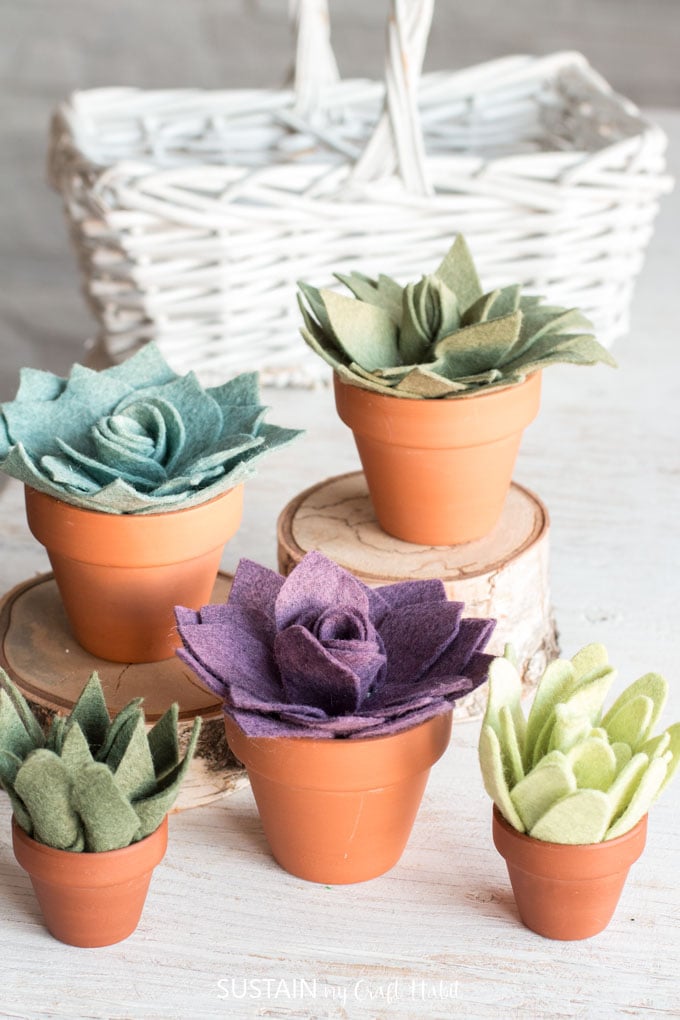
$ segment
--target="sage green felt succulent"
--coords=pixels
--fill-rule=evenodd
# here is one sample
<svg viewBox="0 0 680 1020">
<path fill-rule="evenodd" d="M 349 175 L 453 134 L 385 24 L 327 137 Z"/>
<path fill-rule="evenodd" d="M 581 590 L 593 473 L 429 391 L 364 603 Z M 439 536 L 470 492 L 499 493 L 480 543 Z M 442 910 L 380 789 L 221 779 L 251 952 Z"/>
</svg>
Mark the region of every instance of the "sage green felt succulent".
<svg viewBox="0 0 680 1020">
<path fill-rule="evenodd" d="M 521 681 L 510 654 L 494 660 L 489 671 L 488 703 L 480 734 L 479 755 L 485 788 L 509 824 L 537 839 L 555 843 L 578 844 L 596 843 L 623 835 L 641 819 L 680 765 L 680 722 L 656 735 L 652 734 L 668 695 L 668 684 L 662 676 L 649 672 L 630 685 L 605 713 L 602 706 L 617 672 L 610 666 L 604 646 L 591 643 L 570 660 L 556 659 L 548 665 L 538 685 L 528 719 L 520 707 Z"/>
<path fill-rule="evenodd" d="M 394 396 L 410 398 L 447 398 L 473 395 L 481 390 L 521 383 L 529 374 L 560 361 L 586 365 L 602 362 L 615 366 L 614 358 L 587 331 L 592 325 L 578 310 L 544 305 L 538 297 L 523 295 L 518 284 L 483 293 L 470 251 L 462 235 L 458 236 L 437 271 L 403 287 L 385 274 L 373 279 L 357 272 L 334 275 L 352 292 L 353 298 L 300 282 L 298 299 L 304 320 L 302 334 L 308 345 L 330 365 L 341 378 L 359 387 Z"/>
<path fill-rule="evenodd" d="M 4 671 L 0 670 L 0 783 L 10 797 L 16 821 L 32 838 L 53 848 L 74 851 L 100 852 L 121 848 L 145 838 L 157 829 L 175 800 L 195 750 L 201 719 L 196 719 L 184 756 L 180 756 L 177 726 L 179 709 L 175 703 L 147 733 L 140 698 L 133 700 L 111 721 L 97 674 L 93 672 L 69 717 L 55 716 L 46 736 L 24 698 Z"/>
</svg>

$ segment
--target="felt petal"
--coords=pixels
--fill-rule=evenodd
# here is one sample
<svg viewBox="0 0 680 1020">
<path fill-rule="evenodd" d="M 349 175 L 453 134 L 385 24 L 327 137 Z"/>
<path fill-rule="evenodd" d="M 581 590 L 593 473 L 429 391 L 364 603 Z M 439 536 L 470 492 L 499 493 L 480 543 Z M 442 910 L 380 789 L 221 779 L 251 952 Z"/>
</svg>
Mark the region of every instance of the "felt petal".
<svg viewBox="0 0 680 1020">
<path fill-rule="evenodd" d="M 263 698 L 271 697 L 281 701 L 281 689 L 271 643 L 268 639 L 270 624 L 266 617 L 242 611 L 238 606 L 233 606 L 229 602 L 220 623 L 208 623 L 180 625 L 178 630 L 185 649 L 193 660 L 197 660 L 216 680 L 220 691 L 228 687 L 232 679 L 241 683 L 247 679 L 254 693 Z M 193 664 L 177 650 L 177 654 L 188 664 Z M 217 689 L 210 682 L 211 689 Z"/>
<path fill-rule="evenodd" d="M 144 719 L 140 718 L 134 728 L 120 761 L 115 770 L 114 777 L 116 786 L 127 799 L 133 800 L 150 795 L 154 791 L 156 784 L 156 775 L 154 765 L 154 760 L 150 751 Z"/>
<path fill-rule="evenodd" d="M 555 802 L 576 790 L 577 784 L 568 760 L 562 755 L 559 760 L 555 758 L 550 762 L 533 769 L 511 790 L 510 797 L 527 831 L 531 831 L 539 820 Z"/>
<path fill-rule="evenodd" d="M 243 558 L 239 562 L 235 572 L 229 598 L 229 603 L 240 607 L 246 610 L 256 610 L 262 613 L 271 620 L 273 629 L 275 622 L 275 602 L 286 579 L 276 572 L 258 564 L 251 560 Z"/>
<path fill-rule="evenodd" d="M 478 751 L 484 786 L 487 793 L 492 799 L 508 823 L 520 832 L 526 831 L 524 825 L 512 801 L 505 774 L 500 742 L 495 730 L 490 724 L 483 722 L 481 729 Z"/>
<path fill-rule="evenodd" d="M 54 482 L 80 489 L 85 492 L 94 491 L 93 486 L 99 488 L 120 479 L 141 492 L 151 492 L 161 479 L 153 476 L 149 478 L 140 473 L 132 474 L 121 467 L 108 465 L 101 460 L 85 453 L 57 438 L 57 444 L 60 450 L 60 456 L 46 456 L 41 459 L 41 466 Z"/>
<path fill-rule="evenodd" d="M 612 742 L 619 741 L 628 743 L 635 752 L 650 736 L 651 722 L 655 709 L 654 701 L 649 697 L 643 694 L 638 694 L 625 702 L 613 713 L 609 713 L 603 722 Z"/>
<path fill-rule="evenodd" d="M 670 737 L 667 754 L 671 754 L 665 778 L 659 790 L 659 794 L 663 791 L 673 777 L 680 766 L 680 723 L 676 723 L 669 727 L 667 732 Z"/>
<path fill-rule="evenodd" d="M 72 779 L 67 766 L 53 753 L 44 748 L 31 753 L 23 763 L 16 774 L 14 788 L 31 818 L 34 839 L 57 849 L 67 849 L 77 840 L 80 830 L 80 822 L 72 801 Z"/>
<path fill-rule="evenodd" d="M 147 735 L 147 741 L 153 764 L 155 776 L 160 779 L 170 772 L 178 763 L 180 759 L 180 752 L 178 738 L 178 727 L 179 709 L 177 703 L 173 703 L 157 721 L 149 731 Z"/>
<path fill-rule="evenodd" d="M 561 703 L 555 706 L 554 715 L 554 722 L 548 746 L 549 750 L 557 749 L 565 753 L 577 744 L 587 738 L 590 732 L 592 724 L 590 717 L 575 712 L 567 705 Z"/>
<path fill-rule="evenodd" d="M 383 309 L 397 326 L 401 326 L 403 288 L 389 276 L 381 274 L 376 281 L 358 272 L 354 271 L 347 275 L 337 273 L 333 275 L 342 283 L 360 300 L 377 306 Z M 308 290 L 300 283 L 300 287 L 306 295 Z"/>
<path fill-rule="evenodd" d="M 69 720 L 78 723 L 91 749 L 96 750 L 104 743 L 110 723 L 110 719 L 98 674 L 95 670 L 91 675 L 86 685 L 83 689 L 70 715 Z"/>
<path fill-rule="evenodd" d="M 134 713 L 126 716 L 116 728 L 115 734 L 111 740 L 106 755 L 99 752 L 96 757 L 99 761 L 104 762 L 112 772 L 116 771 L 126 752 L 139 721 L 144 715 L 139 709 Z"/>
<path fill-rule="evenodd" d="M 571 658 L 571 662 L 574 672 L 574 680 L 578 683 L 592 673 L 598 673 L 609 665 L 608 654 L 605 646 L 599 643 L 591 643 L 583 648 Z"/>
<path fill-rule="evenodd" d="M 616 759 L 617 773 L 618 775 L 631 759 L 633 755 L 630 746 L 622 742 L 612 742 L 611 747 Z"/>
<path fill-rule="evenodd" d="M 648 729 L 651 734 L 664 709 L 668 695 L 668 683 L 663 676 L 651 672 L 642 676 L 624 690 L 619 696 L 603 718 L 602 723 L 605 728 L 623 706 L 639 695 L 643 695 L 651 699 L 654 707 L 648 723 Z"/>
<path fill-rule="evenodd" d="M 460 612 L 457 604 L 446 602 L 438 602 L 394 608 L 383 620 L 379 628 L 387 659 L 388 675 L 397 686 L 405 680 L 417 683 L 456 640 L 460 625 Z M 461 673 L 457 669 L 452 672 Z"/>
<path fill-rule="evenodd" d="M 72 802 L 80 817 L 85 831 L 85 847 L 88 852 L 104 852 L 129 846 L 139 831 L 139 821 L 126 796 L 118 789 L 113 774 L 105 764 L 95 763 L 86 767 L 73 778 Z"/>
<path fill-rule="evenodd" d="M 205 390 L 217 403 L 222 408 L 223 413 L 234 405 L 238 406 L 259 405 L 259 380 L 258 373 L 253 371 L 242 373 L 226 382 L 215 387 L 209 387 Z"/>
<path fill-rule="evenodd" d="M 671 740 L 671 735 L 669 731 L 665 731 L 655 737 L 651 738 L 646 741 L 638 748 L 638 752 L 646 754 L 650 759 L 663 755 L 669 748 Z M 622 746 L 630 748 L 627 744 L 618 744 L 615 746 Z"/>
<path fill-rule="evenodd" d="M 503 362 L 504 357 L 518 337 L 521 324 L 521 312 L 517 311 L 503 317 L 465 327 L 438 341 L 434 348 L 434 353 L 437 359 L 446 368 L 442 372 L 447 378 L 455 379 L 496 368 Z"/>
<path fill-rule="evenodd" d="M 457 297 L 459 306 L 463 310 L 469 308 L 482 294 L 482 290 L 471 253 L 463 235 L 458 233 L 453 244 L 435 273 Z"/>
<path fill-rule="evenodd" d="M 291 626 L 277 634 L 274 651 L 282 684 L 287 700 L 292 704 L 306 704 L 322 708 L 330 715 L 342 715 L 356 711 L 385 660 L 378 646 L 367 645 L 363 657 L 358 659 L 359 672 L 328 650 L 305 627 Z"/>
<path fill-rule="evenodd" d="M 515 666 L 506 657 L 497 657 L 490 665 L 488 675 L 488 700 L 483 722 L 493 729 L 499 739 L 504 763 L 507 761 L 506 749 L 503 745 L 503 732 L 500 721 L 500 711 L 505 705 L 510 709 L 519 752 L 523 753 L 526 737 L 526 723 L 521 707 L 522 685 L 520 676 Z"/>
<path fill-rule="evenodd" d="M 0 687 L 5 692 L 31 741 L 34 747 L 44 746 L 45 741 L 43 731 L 34 714 L 23 695 L 4 670 L 0 666 Z"/>
<path fill-rule="evenodd" d="M 104 743 L 97 752 L 96 759 L 107 763 L 112 769 L 116 767 L 138 719 L 144 717 L 141 706 L 143 699 L 139 697 L 132 700 L 116 715 L 109 728 Z M 123 744 L 123 750 L 117 750 L 121 744 Z M 120 736 L 124 731 L 125 737 Z"/>
<path fill-rule="evenodd" d="M 607 840 L 614 839 L 632 829 L 648 811 L 653 801 L 662 788 L 667 773 L 668 763 L 666 759 L 662 757 L 651 761 L 642 776 L 627 806 L 623 812 L 607 831 L 603 838 Z"/>
<path fill-rule="evenodd" d="M 585 790 L 581 789 L 569 794 L 552 805 L 548 810 L 535 824 L 529 832 L 532 837 L 544 841 L 563 844 L 589 844 L 599 842 L 604 838 L 610 818 L 610 804 L 607 795 L 599 790 Z"/>
<path fill-rule="evenodd" d="M 157 829 L 174 804 L 183 781 L 186 776 L 195 752 L 201 728 L 201 718 L 196 718 L 194 722 L 185 753 L 184 757 L 170 772 L 166 774 L 156 793 L 152 796 L 137 800 L 132 805 L 140 824 L 139 831 L 136 838 L 141 839 L 149 835 Z"/>
<path fill-rule="evenodd" d="M 611 807 L 611 819 L 614 824 L 630 803 L 632 797 L 649 765 L 650 758 L 645 754 L 639 753 L 634 755 L 622 769 L 606 792 L 609 798 Z"/>
<path fill-rule="evenodd" d="M 536 744 L 540 734 L 554 710 L 555 704 L 573 687 L 575 679 L 575 671 L 572 663 L 563 659 L 556 659 L 549 663 L 544 672 L 537 687 L 527 721 L 525 751 L 525 764 L 536 763 L 534 753 Z"/>
<path fill-rule="evenodd" d="M 549 712 L 535 742 L 530 764 L 535 767 L 545 755 L 549 752 L 552 745 L 552 735 L 556 719 L 556 713 L 554 707 Z"/>
<path fill-rule="evenodd" d="M 407 395 L 420 398 L 431 399 L 444 398 L 448 396 L 457 394 L 466 389 L 465 384 L 447 377 L 425 366 L 416 366 L 406 373 L 402 379 L 396 384 L 395 389 L 401 397 Z"/>
<path fill-rule="evenodd" d="M 471 661 L 487 644 L 495 627 L 495 620 L 475 618 L 461 619 L 456 637 L 442 653 L 434 664 L 426 671 L 421 680 L 428 683 L 441 680 L 447 677 L 468 675 Z M 482 680 L 486 680 L 490 665 L 493 661 L 494 656 L 488 656 L 485 660 L 476 659 L 478 666 L 485 662 L 486 666 Z M 522 736 L 524 732 L 523 718 L 519 725 Z"/>
<path fill-rule="evenodd" d="M 30 751 L 34 750 L 36 745 L 27 731 L 6 690 L 2 689 L 0 693 L 0 750 L 8 752 L 22 761 Z"/>
<path fill-rule="evenodd" d="M 72 722 L 65 733 L 60 755 L 61 760 L 73 776 L 80 770 L 94 761 L 86 738 L 77 722 Z"/>
<path fill-rule="evenodd" d="M 603 704 L 612 683 L 616 676 L 616 670 L 607 665 L 600 670 L 588 674 L 579 681 L 566 699 L 562 699 L 562 706 L 573 716 L 578 715 L 589 718 L 592 726 L 597 725 L 600 719 Z"/>
<path fill-rule="evenodd" d="M 589 737 L 571 749 L 568 753 L 568 758 L 574 773 L 578 787 L 607 791 L 613 782 L 617 769 L 617 760 L 614 752 L 608 743 L 593 737 Z"/>
<path fill-rule="evenodd" d="M 371 617 L 375 623 L 377 618 L 375 599 L 379 598 L 390 610 L 415 604 L 422 604 L 428 602 L 442 602 L 447 601 L 446 590 L 442 581 L 438 579 L 426 580 L 403 581 L 395 584 L 380 586 L 368 591 L 371 608 Z M 449 603 L 458 607 L 461 617 L 464 607 L 464 603 L 460 602 Z"/>
<path fill-rule="evenodd" d="M 61 754 L 66 728 L 66 717 L 55 715 L 52 720 L 48 734 L 48 738 L 45 745 L 49 749 L 57 754 Z"/>
<path fill-rule="evenodd" d="M 0 750 L 0 785 L 8 795 L 15 818 L 23 830 L 30 836 L 34 830 L 31 818 L 23 802 L 14 789 L 15 782 L 18 771 L 22 764 L 20 759 L 8 751 Z"/>
<path fill-rule="evenodd" d="M 509 705 L 501 705 L 498 716 L 500 732 L 499 736 L 508 783 L 510 790 L 523 779 L 524 775 L 521 750 L 518 735 L 515 728 L 512 709 Z"/>
<path fill-rule="evenodd" d="M 320 292 L 333 333 L 339 345 L 349 358 L 368 370 L 399 364 L 400 360 L 397 344 L 398 329 L 388 314 L 377 306 L 346 297 L 333 291 L 322 289 Z"/>
<path fill-rule="evenodd" d="M 369 589 L 364 584 L 318 551 L 308 552 L 286 579 L 281 587 L 275 602 L 275 618 L 278 631 L 303 620 L 312 620 L 329 605 L 350 605 L 368 617 L 369 609 Z"/>
</svg>

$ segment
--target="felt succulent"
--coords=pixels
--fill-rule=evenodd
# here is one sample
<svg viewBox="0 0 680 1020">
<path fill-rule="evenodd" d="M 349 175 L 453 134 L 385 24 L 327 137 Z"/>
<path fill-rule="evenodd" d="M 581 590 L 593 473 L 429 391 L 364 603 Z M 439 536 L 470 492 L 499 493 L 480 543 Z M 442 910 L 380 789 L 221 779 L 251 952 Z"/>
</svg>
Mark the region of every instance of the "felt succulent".
<svg viewBox="0 0 680 1020">
<path fill-rule="evenodd" d="M 341 378 L 359 387 L 405 398 L 448 398 L 472 395 L 480 391 L 523 382 L 526 376 L 551 364 L 562 362 L 590 365 L 600 362 L 615 365 L 613 358 L 588 332 L 592 325 L 578 310 L 544 305 L 538 297 L 522 295 L 519 284 L 483 293 L 469 249 L 460 234 L 435 273 L 403 287 L 385 274 L 373 279 L 357 272 L 336 276 L 355 296 L 349 297 L 328 289 L 319 290 L 301 281 L 298 299 L 304 320 L 303 337 L 310 347 L 330 364 Z"/>
<path fill-rule="evenodd" d="M 0 405 L 0 469 L 39 490 L 74 505 L 110 513 L 154 513 L 185 508 L 213 498 L 255 474 L 255 462 L 275 447 L 290 443 L 300 432 L 264 423 L 265 408 L 259 404 L 258 379 L 255 373 L 243 374 L 220 386 L 203 389 L 193 372 L 180 377 L 169 367 L 154 344 L 148 344 L 123 364 L 98 372 L 75 364 L 68 379 L 33 369 L 22 369 L 19 389 L 14 401 Z"/>
<path fill-rule="evenodd" d="M 209 689 L 223 698 L 225 710 L 249 736 L 363 737 L 398 732 L 450 709 L 455 700 L 483 683 L 492 657 L 482 653 L 496 622 L 484 619 L 462 619 L 463 604 L 447 601 L 443 584 L 438 580 L 412 581 L 371 589 L 318 552 L 309 552 L 287 578 L 248 560 L 240 560 L 227 604 L 204 607 L 199 613 L 182 607 L 175 610 L 183 646 L 177 653 Z"/>
<path fill-rule="evenodd" d="M 12 680 L 0 669 L 0 783 L 10 797 L 17 823 L 34 839 L 54 848 L 72 851 L 100 852 L 121 848 L 144 838 L 156 830 L 175 801 L 194 752 L 200 728 L 200 720 L 196 718 L 186 752 L 180 757 L 177 728 L 178 708 L 175 703 L 147 733 L 140 698 L 131 702 L 111 721 L 97 674 L 93 673 L 68 717 L 55 715 L 47 736 Z"/>
<path fill-rule="evenodd" d="M 612 839 L 624 834 L 641 819 L 680 765 L 680 722 L 654 736 L 654 729 L 666 701 L 669 686 L 662 676 L 649 672 L 628 687 L 605 713 L 603 704 L 616 674 L 602 645 L 592 643 L 581 650 L 570 660 L 556 659 L 548 665 L 539 684 L 527 719 L 520 708 L 521 685 L 518 673 L 508 656 L 494 660 L 489 671 L 488 703 L 480 734 L 479 753 L 485 788 L 509 824 L 535 838 L 556 843 L 586 844 Z"/>
</svg>

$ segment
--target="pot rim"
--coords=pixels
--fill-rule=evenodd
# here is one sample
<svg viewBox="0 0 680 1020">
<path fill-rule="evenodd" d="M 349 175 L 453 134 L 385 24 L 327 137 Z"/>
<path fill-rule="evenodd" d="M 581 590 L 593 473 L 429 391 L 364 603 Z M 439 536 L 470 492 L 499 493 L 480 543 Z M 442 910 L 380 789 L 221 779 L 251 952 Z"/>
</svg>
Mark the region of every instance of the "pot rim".
<svg viewBox="0 0 680 1020">
<path fill-rule="evenodd" d="M 243 482 L 205 502 L 181 509 L 151 514 L 114 514 L 79 507 L 25 485 L 26 517 L 31 534 L 48 550 L 48 555 L 106 567 L 153 567 L 183 562 L 222 548 L 239 527 L 243 509 Z"/>
<path fill-rule="evenodd" d="M 450 741 L 453 713 L 452 709 L 393 734 L 342 739 L 327 737 L 249 737 L 234 719 L 225 712 L 225 729 L 230 747 L 247 768 L 278 782 L 309 788 L 335 789 L 341 791 L 369 789 L 398 782 L 406 776 L 430 767 L 443 755 Z M 318 774 L 323 769 L 332 770 L 333 776 Z"/>
<path fill-rule="evenodd" d="M 494 802 L 492 832 L 494 845 L 510 866 L 531 873 L 568 880 L 594 878 L 628 867 L 639 858 L 645 847 L 648 816 L 644 815 L 631 829 L 614 839 L 592 843 L 570 844 L 556 843 L 540 840 L 516 829 L 508 822 Z"/>
<path fill-rule="evenodd" d="M 14 853 L 20 866 L 40 880 L 73 887 L 114 885 L 146 871 L 151 871 L 162 859 L 167 849 L 168 835 L 168 815 L 166 814 L 160 826 L 143 839 L 124 847 L 112 850 L 95 852 L 89 851 L 78 852 L 51 847 L 28 835 L 12 815 L 12 836 Z"/>
<path fill-rule="evenodd" d="M 337 413 L 341 419 L 355 434 L 374 441 L 411 448 L 443 449 L 486 446 L 522 432 L 534 419 L 539 411 L 542 380 L 542 372 L 537 370 L 520 383 L 472 394 L 465 398 L 451 399 L 410 399 L 372 391 L 346 381 L 334 373 L 334 390 Z"/>
<path fill-rule="evenodd" d="M 154 521 L 195 511 L 208 506 L 244 488 L 245 483 L 241 482 L 206 500 L 187 507 L 174 508 L 170 507 L 166 510 L 150 513 L 112 513 L 104 510 L 82 507 L 23 482 L 25 491 L 33 499 L 38 498 L 65 507 L 70 511 L 98 519 L 104 517 L 113 519 L 117 521 Z"/>
</svg>

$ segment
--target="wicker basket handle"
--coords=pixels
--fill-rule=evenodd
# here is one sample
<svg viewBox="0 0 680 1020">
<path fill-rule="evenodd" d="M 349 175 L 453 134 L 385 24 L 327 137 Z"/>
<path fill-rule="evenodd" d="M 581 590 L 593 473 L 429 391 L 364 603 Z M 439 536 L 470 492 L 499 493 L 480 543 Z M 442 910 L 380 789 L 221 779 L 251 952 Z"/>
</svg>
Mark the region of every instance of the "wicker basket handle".
<svg viewBox="0 0 680 1020">
<path fill-rule="evenodd" d="M 417 100 L 419 80 L 434 9 L 434 0 L 390 0 L 390 11 L 387 27 L 387 49 L 385 73 L 385 99 L 384 110 L 372 135 L 356 163 L 352 173 L 353 181 L 372 181 L 398 173 L 408 191 L 426 196 L 432 192 L 425 166 L 425 150 Z M 298 109 L 308 115 L 312 114 L 320 88 L 338 79 L 338 72 L 330 41 L 330 27 L 327 0 L 290 0 L 291 15 L 294 19 L 297 33 L 295 83 Z"/>
<path fill-rule="evenodd" d="M 307 117 L 311 115 L 316 107 L 320 89 L 339 80 L 339 73 L 331 44 L 329 12 L 327 0 L 289 0 L 289 14 L 294 27 L 295 37 L 294 87 L 296 97 L 296 111 Z"/>
</svg>

